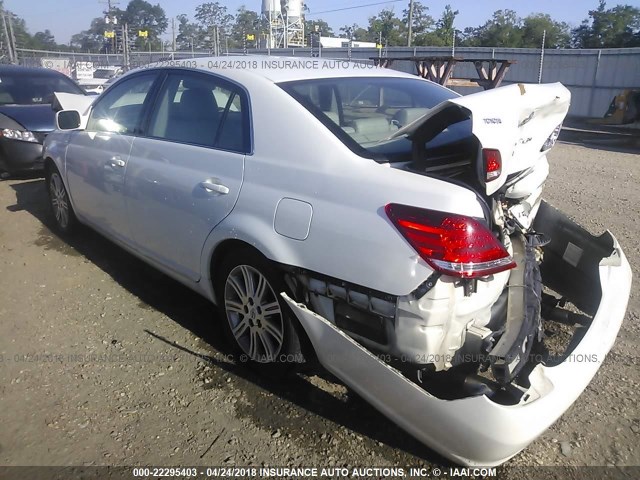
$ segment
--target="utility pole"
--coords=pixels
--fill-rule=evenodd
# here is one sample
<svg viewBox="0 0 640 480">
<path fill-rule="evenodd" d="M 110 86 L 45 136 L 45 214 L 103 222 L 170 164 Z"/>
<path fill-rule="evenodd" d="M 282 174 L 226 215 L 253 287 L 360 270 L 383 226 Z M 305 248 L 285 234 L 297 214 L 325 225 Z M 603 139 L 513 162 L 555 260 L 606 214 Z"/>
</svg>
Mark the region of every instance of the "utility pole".
<svg viewBox="0 0 640 480">
<path fill-rule="evenodd" d="M 546 28 L 543 32 L 541 49 L 541 53 L 539 70 L 538 83 L 540 84 L 542 79 L 543 69 L 544 60 L 544 56 L 546 37 Z"/>
<path fill-rule="evenodd" d="M 6 20 L 6 15 L 4 11 L 1 12 L 1 13 L 4 30 L 4 34 L 10 63 L 14 64 L 14 59 L 13 50 L 10 39 Z"/>
<path fill-rule="evenodd" d="M 8 17 L 9 25 L 9 29 L 11 40 L 11 45 L 10 47 L 13 51 L 13 55 L 14 63 L 18 63 L 16 44 L 16 41 L 13 28 L 13 14 L 9 12 Z"/>
<path fill-rule="evenodd" d="M 408 29 L 408 34 L 407 47 L 411 47 L 412 43 L 413 25 L 414 0 L 410 0 L 409 10 Z"/>
<path fill-rule="evenodd" d="M 98 4 L 99 3 L 108 5 L 107 6 L 107 11 L 103 12 L 104 13 L 108 15 L 110 15 L 112 10 L 115 6 L 116 5 L 120 3 L 119 1 L 111 0 L 99 0 Z"/>
<path fill-rule="evenodd" d="M 172 49 L 174 53 L 176 50 L 176 43 L 175 24 L 175 18 L 172 18 Z"/>
<path fill-rule="evenodd" d="M 100 0 L 99 3 L 107 4 L 108 7 L 106 11 L 102 11 L 105 15 L 105 22 L 107 25 L 112 24 L 114 25 L 114 34 L 117 28 L 118 20 L 114 13 L 112 16 L 112 10 L 115 4 L 120 3 L 113 0 Z M 118 50 L 117 35 L 113 35 L 111 44 L 113 52 L 117 54 Z M 124 47 L 122 44 L 123 56 L 124 54 Z"/>
</svg>

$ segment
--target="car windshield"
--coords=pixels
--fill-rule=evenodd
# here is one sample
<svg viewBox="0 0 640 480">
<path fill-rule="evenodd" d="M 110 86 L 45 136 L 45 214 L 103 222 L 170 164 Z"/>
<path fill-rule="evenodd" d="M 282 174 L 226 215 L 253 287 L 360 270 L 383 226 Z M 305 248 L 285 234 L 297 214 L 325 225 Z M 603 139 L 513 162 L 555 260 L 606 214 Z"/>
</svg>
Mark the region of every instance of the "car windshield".
<svg viewBox="0 0 640 480">
<path fill-rule="evenodd" d="M 411 150 L 411 143 L 404 135 L 391 139 L 395 132 L 428 113 L 430 109 L 448 99 L 456 98 L 458 94 L 439 85 L 416 78 L 370 77 L 357 77 L 353 78 L 337 78 L 308 80 L 284 83 L 279 85 L 319 119 L 348 146 L 358 154 L 385 161 L 391 161 L 393 157 L 404 155 Z"/>
<path fill-rule="evenodd" d="M 80 94 L 85 94 L 73 81 L 62 75 L 46 75 L 38 74 L 34 68 L 34 73 L 27 74 L 21 73 L 4 73 L 0 74 L 0 105 L 16 104 L 21 105 L 50 104 L 53 100 L 53 92 Z"/>
<path fill-rule="evenodd" d="M 115 71 L 117 70 L 107 69 L 96 69 L 93 74 L 93 78 L 102 79 L 109 79 L 115 76 L 117 72 Z"/>
</svg>

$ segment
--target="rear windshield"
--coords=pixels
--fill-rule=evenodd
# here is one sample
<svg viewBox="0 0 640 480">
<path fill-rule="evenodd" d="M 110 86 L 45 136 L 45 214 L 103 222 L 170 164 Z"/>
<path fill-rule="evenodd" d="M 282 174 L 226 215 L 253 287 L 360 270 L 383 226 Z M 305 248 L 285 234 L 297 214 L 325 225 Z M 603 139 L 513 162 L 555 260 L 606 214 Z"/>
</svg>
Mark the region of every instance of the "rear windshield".
<svg viewBox="0 0 640 480">
<path fill-rule="evenodd" d="M 62 75 L 49 75 L 5 73 L 0 74 L 0 105 L 14 104 L 23 105 L 48 104 L 53 103 L 53 92 L 80 94 L 84 94 L 83 90 L 76 85 L 73 81 Z"/>
<path fill-rule="evenodd" d="M 456 93 L 433 83 L 416 78 L 364 77 L 305 80 L 280 84 L 283 89 L 291 95 L 320 120 L 348 146 L 358 154 L 382 161 L 393 161 L 395 157 L 411 152 L 411 143 L 404 135 L 390 140 L 398 130 L 428 113 L 431 108 L 446 100 L 458 97 Z"/>
<path fill-rule="evenodd" d="M 108 69 L 98 69 L 93 72 L 93 78 L 104 79 L 108 79 L 112 78 L 117 75 L 117 71 L 116 70 Z"/>
</svg>

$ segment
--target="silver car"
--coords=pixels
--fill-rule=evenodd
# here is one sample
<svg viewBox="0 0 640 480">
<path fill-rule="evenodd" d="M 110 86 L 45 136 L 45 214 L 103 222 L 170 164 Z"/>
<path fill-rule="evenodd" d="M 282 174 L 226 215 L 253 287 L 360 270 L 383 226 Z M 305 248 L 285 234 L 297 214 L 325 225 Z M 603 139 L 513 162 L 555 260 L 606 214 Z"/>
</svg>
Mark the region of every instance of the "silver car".
<svg viewBox="0 0 640 480">
<path fill-rule="evenodd" d="M 233 346 L 258 369 L 285 372 L 313 356 L 389 418 L 444 456 L 467 465 L 496 465 L 516 454 L 555 421 L 588 385 L 613 343 L 624 316 L 632 275 L 621 247 L 609 232 L 596 238 L 542 200 L 542 187 L 550 171 L 546 155 L 556 141 L 571 98 L 563 85 L 513 85 L 464 97 L 438 85 L 404 73 L 330 60 L 231 57 L 192 60 L 127 73 L 90 105 L 66 95 L 59 103 L 76 106 L 58 113 L 58 130 L 47 138 L 44 154 L 51 205 L 59 230 L 69 233 L 77 222 L 89 225 L 137 256 L 218 304 L 223 314 L 225 331 Z M 588 329 L 554 355 L 545 349 L 544 324 L 578 316 Z"/>
</svg>

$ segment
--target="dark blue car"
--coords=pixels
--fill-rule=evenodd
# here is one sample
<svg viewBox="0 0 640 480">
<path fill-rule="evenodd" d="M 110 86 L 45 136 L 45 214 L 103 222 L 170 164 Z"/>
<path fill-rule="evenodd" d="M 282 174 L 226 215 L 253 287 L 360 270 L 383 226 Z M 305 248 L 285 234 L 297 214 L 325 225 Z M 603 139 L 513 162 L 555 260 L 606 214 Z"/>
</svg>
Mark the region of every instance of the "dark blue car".
<svg viewBox="0 0 640 480">
<path fill-rule="evenodd" d="M 85 95 L 84 91 L 68 77 L 56 71 L 43 68 L 33 68 L 14 66 L 0 66 L 0 174 L 4 176 L 27 171 L 39 170 L 43 169 L 42 152 L 42 145 L 47 134 L 55 129 L 55 114 L 51 105 L 54 98 L 54 92 L 62 92 Z"/>
</svg>

